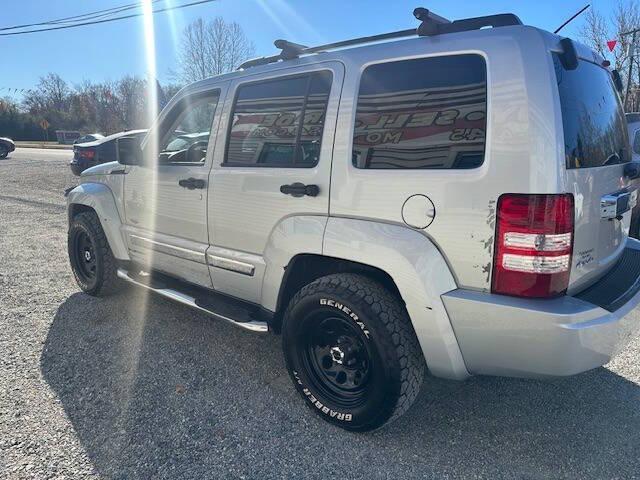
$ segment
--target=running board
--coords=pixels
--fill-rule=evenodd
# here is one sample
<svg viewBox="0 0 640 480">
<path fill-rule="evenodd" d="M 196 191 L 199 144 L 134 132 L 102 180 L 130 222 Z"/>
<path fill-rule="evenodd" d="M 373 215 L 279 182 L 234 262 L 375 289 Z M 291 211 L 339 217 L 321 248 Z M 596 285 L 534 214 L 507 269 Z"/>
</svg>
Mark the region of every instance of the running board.
<svg viewBox="0 0 640 480">
<path fill-rule="evenodd" d="M 156 281 L 150 276 L 141 277 L 136 275 L 130 275 L 127 270 L 119 268 L 116 275 L 123 280 L 195 309 L 206 313 L 214 317 L 228 322 L 239 328 L 256 333 L 268 333 L 268 322 L 251 318 L 256 313 L 238 304 L 245 303 L 234 299 L 225 299 L 223 295 L 213 292 L 209 295 L 202 294 L 198 295 L 192 292 L 198 292 L 202 289 L 186 285 L 178 290 L 180 282 L 170 282 Z M 229 312 L 234 313 L 232 317 Z"/>
</svg>

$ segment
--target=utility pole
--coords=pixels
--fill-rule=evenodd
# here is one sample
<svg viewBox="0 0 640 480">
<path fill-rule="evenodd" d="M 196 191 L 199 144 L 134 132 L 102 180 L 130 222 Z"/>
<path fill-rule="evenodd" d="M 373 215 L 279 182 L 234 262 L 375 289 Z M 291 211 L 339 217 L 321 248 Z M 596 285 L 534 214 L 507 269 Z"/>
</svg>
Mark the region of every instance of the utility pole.
<svg viewBox="0 0 640 480">
<path fill-rule="evenodd" d="M 625 111 L 628 107 L 631 90 L 633 67 L 635 52 L 637 34 L 640 32 L 640 28 L 635 28 L 635 29 L 625 32 L 620 33 L 620 36 L 623 37 L 628 35 L 632 35 L 632 39 L 630 44 L 628 53 L 629 61 L 629 65 L 627 83 L 626 92 L 624 102 Z"/>
<path fill-rule="evenodd" d="M 631 32 L 627 32 L 622 34 L 623 35 L 630 33 L 632 33 L 632 39 L 631 43 L 629 47 L 629 66 L 626 91 L 624 105 L 626 111 L 628 106 L 630 93 L 630 88 L 632 81 L 633 64 L 635 51 L 635 47 L 636 35 L 639 30 L 634 30 Z"/>
</svg>

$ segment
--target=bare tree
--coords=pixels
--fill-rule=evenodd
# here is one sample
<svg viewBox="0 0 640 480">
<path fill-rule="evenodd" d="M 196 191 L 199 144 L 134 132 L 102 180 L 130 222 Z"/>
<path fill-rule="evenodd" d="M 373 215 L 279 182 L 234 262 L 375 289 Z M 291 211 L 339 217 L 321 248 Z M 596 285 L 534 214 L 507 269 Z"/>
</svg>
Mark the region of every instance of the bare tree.
<svg viewBox="0 0 640 480">
<path fill-rule="evenodd" d="M 24 98 L 24 104 L 31 113 L 40 114 L 45 111 L 52 110 L 62 111 L 67 107 L 67 103 L 70 91 L 66 82 L 56 73 L 50 73 L 40 79 L 34 90 L 30 90 Z"/>
<path fill-rule="evenodd" d="M 602 13 L 592 8 L 587 12 L 586 21 L 580 32 L 582 39 L 590 46 L 604 57 L 611 61 L 615 69 L 619 71 L 625 83 L 628 81 L 627 76 L 630 58 L 629 53 L 629 47 L 632 40 L 631 35 L 621 35 L 640 26 L 640 10 L 637 0 L 619 0 L 616 6 L 607 17 Z M 637 57 L 640 52 L 636 49 L 634 64 L 636 70 L 631 81 L 633 97 L 637 96 L 637 87 L 640 83 L 640 68 L 637 61 Z M 610 53 L 606 43 L 610 40 L 617 40 L 619 45 Z M 628 107 L 637 103 L 637 99 L 629 99 Z M 637 38 L 636 44 L 640 44 L 640 33 Z"/>
<path fill-rule="evenodd" d="M 241 62 L 253 55 L 255 49 L 252 42 L 248 40 L 241 26 L 235 22 L 228 23 L 220 16 L 208 22 L 199 18 L 186 27 L 184 31 L 178 61 L 179 68 L 178 77 L 185 82 L 192 82 L 231 71 L 237 67 Z"/>
</svg>

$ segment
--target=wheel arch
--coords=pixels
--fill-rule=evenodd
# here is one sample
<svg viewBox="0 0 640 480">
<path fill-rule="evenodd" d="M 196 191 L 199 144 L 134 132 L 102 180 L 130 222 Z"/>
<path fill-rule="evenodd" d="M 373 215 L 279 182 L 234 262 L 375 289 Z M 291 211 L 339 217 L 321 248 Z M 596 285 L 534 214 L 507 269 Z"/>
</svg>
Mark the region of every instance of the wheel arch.
<svg viewBox="0 0 640 480">
<path fill-rule="evenodd" d="M 68 218 L 70 222 L 74 218 L 79 214 L 85 212 L 95 212 L 97 213 L 93 207 L 84 204 L 76 203 L 71 203 L 68 207 Z"/>
<path fill-rule="evenodd" d="M 403 300 L 394 279 L 385 271 L 376 267 L 346 259 L 326 256 L 321 254 L 301 253 L 292 257 L 285 269 L 277 297 L 276 312 L 273 326 L 276 331 L 280 329 L 283 313 L 292 297 L 304 286 L 323 276 L 339 273 L 351 273 L 363 275 L 383 285 L 389 291 Z"/>
<path fill-rule="evenodd" d="M 405 226 L 350 218 L 330 217 L 325 228 L 323 244 L 323 255 L 360 263 L 384 272 L 392 279 L 404 303 L 419 341 L 429 369 L 436 376 L 461 380 L 469 377 L 458 343 L 442 299 L 440 295 L 458 288 L 455 279 L 442 253 L 425 233 Z"/>
<path fill-rule="evenodd" d="M 122 222 L 115 200 L 113 193 L 108 186 L 100 183 L 85 183 L 76 187 L 70 191 L 67 197 L 67 205 L 68 217 L 69 223 L 77 214 L 87 211 L 94 211 L 97 215 L 104 231 L 114 256 L 117 260 L 129 260 L 128 250 L 120 229 Z"/>
</svg>

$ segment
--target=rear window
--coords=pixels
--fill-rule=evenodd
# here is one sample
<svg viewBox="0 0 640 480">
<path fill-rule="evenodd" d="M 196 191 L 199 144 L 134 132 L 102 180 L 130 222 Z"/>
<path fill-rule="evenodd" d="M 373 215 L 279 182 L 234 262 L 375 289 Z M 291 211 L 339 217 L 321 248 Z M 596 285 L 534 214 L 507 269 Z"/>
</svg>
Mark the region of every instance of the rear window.
<svg viewBox="0 0 640 480">
<path fill-rule="evenodd" d="M 624 112 L 611 75 L 607 69 L 581 59 L 576 70 L 567 70 L 563 67 L 557 54 L 553 55 L 562 114 L 567 168 L 591 168 L 630 162 L 629 143 Z"/>
<path fill-rule="evenodd" d="M 355 167 L 365 169 L 467 169 L 479 167 L 484 161 L 486 121 L 486 68 L 484 58 L 478 55 L 457 55 L 397 61 L 369 66 L 363 71 L 359 92 L 353 142 L 353 163 Z"/>
</svg>

